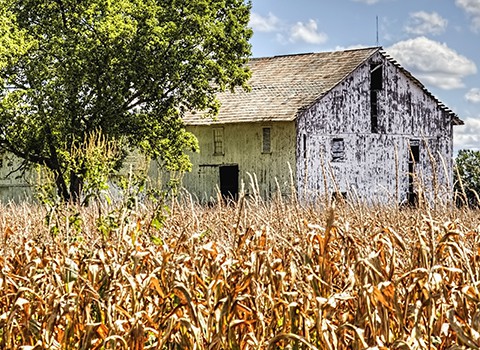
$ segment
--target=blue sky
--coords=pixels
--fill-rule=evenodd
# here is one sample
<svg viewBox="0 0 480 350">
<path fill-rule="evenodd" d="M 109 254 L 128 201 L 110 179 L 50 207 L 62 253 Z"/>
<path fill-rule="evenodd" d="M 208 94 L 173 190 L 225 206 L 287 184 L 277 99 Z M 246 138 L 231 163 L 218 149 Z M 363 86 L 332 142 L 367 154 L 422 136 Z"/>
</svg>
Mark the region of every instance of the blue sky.
<svg viewBox="0 0 480 350">
<path fill-rule="evenodd" d="M 465 148 L 480 150 L 480 0 L 265 0 L 251 0 L 253 5 L 250 24 L 254 31 L 252 42 L 253 57 L 258 57 L 309 52 L 316 52 L 375 46 L 377 45 L 377 15 L 378 17 L 378 44 L 422 82 L 430 91 L 463 119 L 467 125 L 455 128 L 454 150 Z"/>
</svg>

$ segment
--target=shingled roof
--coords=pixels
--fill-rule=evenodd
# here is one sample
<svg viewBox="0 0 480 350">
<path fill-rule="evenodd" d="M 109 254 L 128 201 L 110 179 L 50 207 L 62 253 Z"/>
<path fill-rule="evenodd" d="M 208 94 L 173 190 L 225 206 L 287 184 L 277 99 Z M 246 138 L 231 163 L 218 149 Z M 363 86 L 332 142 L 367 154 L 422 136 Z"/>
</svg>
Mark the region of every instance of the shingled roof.
<svg viewBox="0 0 480 350">
<path fill-rule="evenodd" d="M 336 86 L 359 66 L 382 48 L 376 47 L 341 51 L 290 55 L 250 59 L 249 63 L 252 73 L 249 83 L 252 91 L 246 92 L 241 88 L 236 89 L 235 93 L 225 92 L 218 95 L 221 106 L 217 120 L 203 117 L 201 113 L 186 115 L 184 120 L 187 125 L 200 125 L 249 122 L 294 121 L 299 113 Z M 417 79 L 414 80 L 428 93 L 429 93 Z"/>
</svg>

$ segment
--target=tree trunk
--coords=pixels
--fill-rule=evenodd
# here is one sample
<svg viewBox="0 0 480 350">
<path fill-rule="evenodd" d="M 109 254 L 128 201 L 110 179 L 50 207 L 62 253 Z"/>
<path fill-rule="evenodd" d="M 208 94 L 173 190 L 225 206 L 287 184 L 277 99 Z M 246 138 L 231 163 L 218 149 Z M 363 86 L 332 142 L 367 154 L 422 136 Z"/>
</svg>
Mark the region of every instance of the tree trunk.
<svg viewBox="0 0 480 350">
<path fill-rule="evenodd" d="M 66 202 L 70 200 L 70 194 L 67 186 L 65 180 L 63 172 L 59 161 L 57 151 L 54 142 L 54 140 L 50 126 L 47 123 L 45 129 L 50 155 L 51 161 L 51 165 L 49 166 L 55 175 L 55 181 L 57 188 L 58 193 L 61 198 Z"/>
<path fill-rule="evenodd" d="M 70 195 L 66 184 L 64 178 L 63 174 L 62 174 L 60 169 L 54 169 L 55 179 L 55 181 L 58 193 L 61 198 L 66 202 L 70 200 Z"/>
<path fill-rule="evenodd" d="M 82 178 L 72 171 L 71 170 L 70 177 L 70 189 L 69 193 L 70 197 L 69 200 L 74 203 L 77 204 L 80 202 L 80 198 L 83 182 Z"/>
</svg>

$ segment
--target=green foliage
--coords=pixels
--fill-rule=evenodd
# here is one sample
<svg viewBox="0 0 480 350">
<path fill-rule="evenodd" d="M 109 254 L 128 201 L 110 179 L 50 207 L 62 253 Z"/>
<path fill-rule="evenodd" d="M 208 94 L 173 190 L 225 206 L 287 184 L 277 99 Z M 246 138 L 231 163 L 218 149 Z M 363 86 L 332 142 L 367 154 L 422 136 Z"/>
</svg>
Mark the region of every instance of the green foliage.
<svg viewBox="0 0 480 350">
<path fill-rule="evenodd" d="M 480 189 L 480 151 L 466 150 L 460 150 L 455 161 L 456 168 L 455 175 L 455 189 L 457 194 L 457 198 L 462 198 L 462 202 L 471 206 L 477 207 L 480 203 L 479 199 Z"/>
<path fill-rule="evenodd" d="M 130 147 L 140 149 L 154 159 L 158 159 L 168 170 L 185 171 L 190 169 L 190 162 L 184 151 L 198 149 L 196 138 L 186 131 L 181 117 L 186 112 L 203 110 L 210 116 L 217 114 L 219 106 L 215 96 L 220 91 L 246 85 L 249 74 L 245 64 L 250 53 L 249 39 L 252 33 L 248 27 L 250 4 L 240 0 L 119 0 L 115 1 L 95 0 L 78 1 L 74 0 L 0 0 L 0 149 L 8 151 L 23 159 L 26 165 L 39 164 L 48 168 L 54 173 L 55 183 L 61 199 L 77 201 L 90 165 L 86 159 L 73 159 L 85 153 L 76 151 L 84 146 L 85 135 L 99 130 L 107 142 L 121 140 L 121 154 Z"/>
<path fill-rule="evenodd" d="M 79 146 L 75 146 L 64 154 L 66 174 L 63 176 L 68 184 L 70 184 L 72 174 L 81 174 L 81 187 L 82 195 L 79 199 L 82 204 L 87 204 L 92 198 L 109 200 L 108 194 L 110 175 L 114 173 L 118 168 L 119 162 L 122 158 L 120 142 L 114 141 L 107 141 L 99 131 L 86 134 L 84 140 Z M 56 206 L 61 199 L 55 189 L 55 174 L 48 168 L 37 166 L 37 181 L 34 183 L 35 193 L 40 202 L 52 206 Z"/>
<path fill-rule="evenodd" d="M 134 172 L 130 171 L 128 176 L 121 176 L 115 179 L 115 187 L 119 194 L 120 201 L 108 202 L 109 211 L 106 214 L 99 210 L 99 215 L 96 221 L 96 225 L 103 238 L 108 240 L 113 232 L 127 226 L 135 226 L 138 228 L 131 233 L 133 241 L 141 233 L 148 235 L 154 244 L 161 244 L 161 239 L 151 234 L 151 229 L 158 230 L 162 228 L 169 212 L 169 208 L 165 203 L 169 193 L 170 192 L 163 189 L 158 189 L 150 185 L 146 170 Z M 146 206 L 151 207 L 151 212 L 140 220 L 136 214 Z M 143 227 L 146 230 L 140 230 L 139 225 Z M 144 225 L 140 225 L 141 220 Z"/>
</svg>

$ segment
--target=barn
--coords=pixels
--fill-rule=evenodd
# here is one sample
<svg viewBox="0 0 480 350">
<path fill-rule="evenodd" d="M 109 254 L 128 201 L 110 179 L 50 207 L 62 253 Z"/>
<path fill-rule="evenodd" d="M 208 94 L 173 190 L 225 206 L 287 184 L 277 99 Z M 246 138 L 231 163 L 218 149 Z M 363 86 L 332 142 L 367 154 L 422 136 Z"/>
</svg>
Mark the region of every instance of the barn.
<svg viewBox="0 0 480 350">
<path fill-rule="evenodd" d="M 225 196 L 237 196 L 244 182 L 247 195 L 257 193 L 266 199 L 278 193 L 285 195 L 292 194 L 292 186 L 300 198 L 307 201 L 334 196 L 370 201 L 416 202 L 419 197 L 451 199 L 453 167 L 453 126 L 463 124 L 456 114 L 439 101 L 424 85 L 379 47 L 350 50 L 278 56 L 252 59 L 249 64 L 252 74 L 250 82 L 251 91 L 226 92 L 219 95 L 221 106 L 218 118 L 213 120 L 194 113 L 185 117 L 186 128 L 195 134 L 199 140 L 200 152 L 192 154 L 193 172 L 184 175 L 183 186 L 202 202 L 216 196 L 218 189 Z"/>
<path fill-rule="evenodd" d="M 197 136 L 201 152 L 190 154 L 194 170 L 183 175 L 182 185 L 201 202 L 208 202 L 220 192 L 224 196 L 237 197 L 244 183 L 245 194 L 270 198 L 278 194 L 288 196 L 294 193 L 304 202 L 341 196 L 353 200 L 405 203 L 414 203 L 420 198 L 433 198 L 451 199 L 453 191 L 453 126 L 464 124 L 457 115 L 443 104 L 417 79 L 379 47 L 339 51 L 289 55 L 251 59 L 249 63 L 252 74 L 250 82 L 251 91 L 238 90 L 219 94 L 221 109 L 216 119 L 202 117 L 201 113 L 187 115 L 184 119 L 187 129 Z M 25 198 L 30 196 L 30 181 L 10 175 L 18 168 L 19 160 L 6 153 L 0 156 L 0 199 Z M 152 166 L 150 176 L 160 184 L 166 175 Z M 130 164 L 137 163 L 130 158 Z"/>
</svg>

